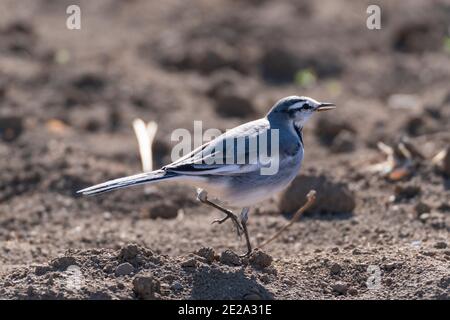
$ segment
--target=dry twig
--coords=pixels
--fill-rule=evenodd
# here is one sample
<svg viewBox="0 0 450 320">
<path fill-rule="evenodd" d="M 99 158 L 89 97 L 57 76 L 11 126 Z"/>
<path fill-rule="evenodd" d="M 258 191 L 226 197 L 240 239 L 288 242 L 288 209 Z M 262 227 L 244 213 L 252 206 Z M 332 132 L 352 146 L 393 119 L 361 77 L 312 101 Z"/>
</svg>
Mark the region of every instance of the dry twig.
<svg viewBox="0 0 450 320">
<path fill-rule="evenodd" d="M 300 218 L 300 216 L 314 204 L 316 199 L 316 191 L 314 190 L 310 190 L 307 195 L 307 200 L 305 204 L 296 212 L 291 220 L 287 223 L 271 237 L 258 246 L 261 248 L 271 242 L 277 238 L 287 229 Z"/>
</svg>

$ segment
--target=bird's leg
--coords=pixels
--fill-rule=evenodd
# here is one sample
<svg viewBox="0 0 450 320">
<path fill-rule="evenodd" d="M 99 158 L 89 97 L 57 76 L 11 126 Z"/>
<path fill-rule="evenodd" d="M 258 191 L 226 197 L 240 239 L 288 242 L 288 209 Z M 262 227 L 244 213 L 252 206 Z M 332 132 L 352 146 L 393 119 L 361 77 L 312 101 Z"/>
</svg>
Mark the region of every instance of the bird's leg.
<svg viewBox="0 0 450 320">
<path fill-rule="evenodd" d="M 240 220 L 241 218 L 241 224 L 245 238 L 247 247 L 247 253 L 241 256 L 244 257 L 248 256 L 251 254 L 252 250 L 248 233 L 247 226 L 248 216 L 249 208 L 247 207 L 241 211 Z"/>
<path fill-rule="evenodd" d="M 207 193 L 205 190 L 199 189 L 197 191 L 197 198 L 200 202 L 213 207 L 225 213 L 227 215 L 223 218 L 212 221 L 212 224 L 216 223 L 221 224 L 228 220 L 229 219 L 231 219 L 236 228 L 236 233 L 237 231 L 238 236 L 240 236 L 243 229 L 238 220 L 237 216 L 231 211 L 216 204 L 212 202 L 207 199 Z"/>
</svg>

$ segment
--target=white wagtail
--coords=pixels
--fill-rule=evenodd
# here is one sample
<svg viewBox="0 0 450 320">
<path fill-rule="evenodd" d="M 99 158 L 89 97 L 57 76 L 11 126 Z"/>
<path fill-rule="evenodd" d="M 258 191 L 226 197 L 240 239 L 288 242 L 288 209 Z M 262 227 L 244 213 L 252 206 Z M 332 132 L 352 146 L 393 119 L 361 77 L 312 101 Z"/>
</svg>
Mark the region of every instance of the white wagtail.
<svg viewBox="0 0 450 320">
<path fill-rule="evenodd" d="M 158 170 L 121 178 L 109 181 L 83 189 L 77 192 L 86 195 L 92 195 L 130 186 L 155 182 L 165 180 L 174 180 L 185 181 L 197 187 L 197 197 L 199 201 L 220 210 L 227 215 L 222 219 L 213 221 L 220 224 L 231 218 L 237 230 L 238 236 L 243 230 L 247 247 L 247 255 L 251 253 L 252 248 L 248 236 L 247 225 L 249 206 L 266 199 L 285 188 L 296 176 L 300 168 L 304 154 L 302 131 L 304 125 L 314 112 L 329 110 L 335 108 L 333 103 L 321 103 L 309 97 L 291 96 L 278 100 L 264 118 L 249 122 L 234 128 L 198 148 L 174 162 L 165 166 Z M 268 145 L 274 144 L 268 136 L 277 131 L 276 151 L 278 170 L 272 174 L 262 174 L 261 170 L 265 165 L 260 160 L 250 161 L 251 153 L 264 143 L 262 137 L 266 137 Z M 209 195 L 234 207 L 243 208 L 240 215 L 240 219 L 231 211 L 209 200 Z M 249 141 L 253 139 L 257 141 L 255 149 Z M 215 160 L 220 159 L 224 161 L 211 161 L 211 154 Z M 242 162 L 237 159 L 248 159 Z M 238 141 L 246 142 L 239 145 Z"/>
</svg>

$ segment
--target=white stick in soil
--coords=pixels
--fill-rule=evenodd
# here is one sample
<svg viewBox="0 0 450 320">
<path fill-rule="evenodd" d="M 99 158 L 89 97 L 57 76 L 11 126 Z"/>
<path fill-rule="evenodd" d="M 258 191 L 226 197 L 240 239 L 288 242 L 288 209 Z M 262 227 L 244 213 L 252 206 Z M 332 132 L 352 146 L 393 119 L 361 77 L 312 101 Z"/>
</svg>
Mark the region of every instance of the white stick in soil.
<svg viewBox="0 0 450 320">
<path fill-rule="evenodd" d="M 151 121 L 146 124 L 143 120 L 138 118 L 133 121 L 133 127 L 137 138 L 142 167 L 143 172 L 153 171 L 153 163 L 152 146 L 157 129 L 157 122 Z"/>
</svg>

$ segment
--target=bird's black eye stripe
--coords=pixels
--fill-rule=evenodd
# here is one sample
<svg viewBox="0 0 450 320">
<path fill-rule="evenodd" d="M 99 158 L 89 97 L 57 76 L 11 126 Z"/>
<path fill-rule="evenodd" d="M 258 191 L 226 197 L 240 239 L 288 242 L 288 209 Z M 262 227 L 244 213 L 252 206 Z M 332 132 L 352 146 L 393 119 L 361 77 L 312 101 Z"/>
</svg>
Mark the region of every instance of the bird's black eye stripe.
<svg viewBox="0 0 450 320">
<path fill-rule="evenodd" d="M 307 110 L 313 109 L 312 108 L 312 106 L 307 103 L 305 103 L 304 105 L 303 103 L 302 109 Z"/>
</svg>

